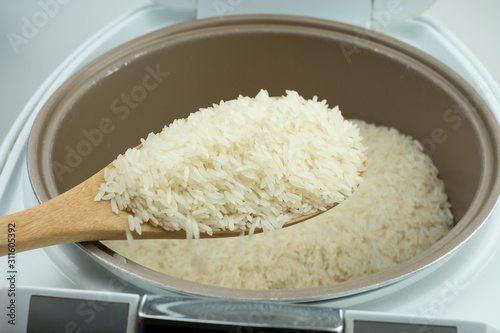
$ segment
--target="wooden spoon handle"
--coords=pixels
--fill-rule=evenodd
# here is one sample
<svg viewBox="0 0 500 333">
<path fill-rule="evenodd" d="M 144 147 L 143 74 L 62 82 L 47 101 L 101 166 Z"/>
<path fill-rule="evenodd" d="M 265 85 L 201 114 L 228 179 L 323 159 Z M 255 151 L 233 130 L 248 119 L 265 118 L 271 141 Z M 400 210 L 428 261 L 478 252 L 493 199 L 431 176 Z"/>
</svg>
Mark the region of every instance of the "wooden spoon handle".
<svg viewBox="0 0 500 333">
<path fill-rule="evenodd" d="M 126 231 L 129 227 L 128 222 L 128 213 L 120 210 L 118 214 L 112 212 L 109 201 L 93 201 L 101 183 L 104 181 L 103 170 L 101 171 L 86 181 L 66 192 L 46 202 L 32 208 L 8 216 L 0 217 L 0 256 L 48 246 L 67 243 L 100 240 L 115 240 L 126 239 Z M 144 223 L 142 227 L 142 235 L 134 234 L 134 238 L 145 239 L 179 239 L 186 238 L 185 230 L 173 231 L 166 231 L 159 227 L 155 227 L 149 223 Z M 200 234 L 201 238 L 235 237 L 241 234 L 241 230 L 221 230 L 209 235 L 205 233 Z M 303 221 L 322 213 L 318 212 L 308 215 L 302 216 L 285 223 L 284 228 Z M 256 229 L 255 233 L 262 232 L 262 229 Z M 365 176 L 363 171 L 361 176 Z"/>
<path fill-rule="evenodd" d="M 121 239 L 125 238 L 125 231 L 128 226 L 126 211 L 115 215 L 111 210 L 109 202 L 96 202 L 92 199 L 96 196 L 97 184 L 103 180 L 101 171 L 93 177 L 68 191 L 48 201 L 29 209 L 8 216 L 0 217 L 0 256 L 14 252 L 19 252 L 52 245 L 101 239 L 111 239 L 116 238 L 117 230 L 122 230 Z"/>
</svg>

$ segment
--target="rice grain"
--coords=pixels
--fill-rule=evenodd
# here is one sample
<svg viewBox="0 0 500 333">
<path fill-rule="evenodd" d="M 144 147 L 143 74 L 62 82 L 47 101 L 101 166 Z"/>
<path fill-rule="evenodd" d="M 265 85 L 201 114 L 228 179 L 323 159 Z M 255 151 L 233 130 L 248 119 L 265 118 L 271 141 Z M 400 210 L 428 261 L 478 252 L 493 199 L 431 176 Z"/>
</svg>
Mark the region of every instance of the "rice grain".
<svg viewBox="0 0 500 333">
<path fill-rule="evenodd" d="M 365 170 L 366 152 L 357 125 L 344 119 L 338 107 L 329 108 L 325 101 L 306 100 L 293 90 L 280 98 L 272 98 L 263 90 L 254 98 L 240 96 L 234 100 L 222 102 L 191 114 L 186 120 L 176 120 L 157 134 L 150 133 L 142 142 L 141 149 L 131 148 L 113 162 L 114 168 L 105 171 L 105 179 L 95 200 L 110 200 L 113 211 L 128 210 L 138 222 L 134 229 L 140 231 L 140 224 L 151 221 L 167 230 L 185 229 L 188 238 L 198 238 L 200 233 L 231 229 L 262 228 L 265 232 L 281 228 L 287 220 L 315 212 L 345 201 L 363 180 L 359 174 Z"/>
</svg>

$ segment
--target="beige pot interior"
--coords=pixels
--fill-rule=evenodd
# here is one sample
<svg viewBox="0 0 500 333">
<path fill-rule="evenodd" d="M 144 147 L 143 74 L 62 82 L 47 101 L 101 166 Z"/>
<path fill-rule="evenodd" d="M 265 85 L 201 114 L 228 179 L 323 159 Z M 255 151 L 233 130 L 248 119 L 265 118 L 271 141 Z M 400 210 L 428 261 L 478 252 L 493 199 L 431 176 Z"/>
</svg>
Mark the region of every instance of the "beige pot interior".
<svg viewBox="0 0 500 333">
<path fill-rule="evenodd" d="M 302 290 L 273 292 L 273 298 L 294 299 L 298 300 L 341 296 L 363 291 L 396 281 L 446 256 L 465 240 L 483 223 L 498 197 L 498 126 L 491 112 L 471 87 L 445 66 L 421 52 L 394 40 L 342 24 L 301 18 L 249 16 L 189 23 L 159 31 L 140 38 L 106 54 L 79 71 L 58 90 L 42 109 L 34 127 L 29 144 L 29 172 L 36 194 L 42 202 L 68 189 L 90 176 L 149 133 L 160 131 L 163 126 L 198 109 L 240 95 L 254 95 L 263 87 L 272 95 L 283 95 L 286 89 L 293 89 L 309 99 L 315 95 L 340 106 L 346 118 L 356 118 L 382 125 L 392 126 L 422 141 L 439 170 L 453 207 L 456 225 L 449 235 L 423 254 L 407 262 L 372 276 L 332 286 Z M 165 288 L 206 295 L 265 298 L 272 294 L 260 291 L 245 291 L 209 287 L 159 274 L 134 263 L 124 264 L 115 260 L 99 243 L 87 243 L 82 247 L 101 261 Z"/>
</svg>

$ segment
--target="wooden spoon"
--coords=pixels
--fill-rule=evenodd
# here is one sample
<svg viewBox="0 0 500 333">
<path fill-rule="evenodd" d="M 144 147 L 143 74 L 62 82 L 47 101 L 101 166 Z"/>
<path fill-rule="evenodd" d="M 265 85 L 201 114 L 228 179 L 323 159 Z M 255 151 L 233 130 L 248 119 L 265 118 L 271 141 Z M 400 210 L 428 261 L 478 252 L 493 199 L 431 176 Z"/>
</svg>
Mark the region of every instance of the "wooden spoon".
<svg viewBox="0 0 500 333">
<path fill-rule="evenodd" d="M 0 217 L 0 256 L 48 246 L 74 242 L 78 242 L 102 240 L 126 240 L 126 231 L 129 227 L 128 218 L 129 213 L 123 210 L 116 214 L 111 210 L 109 201 L 95 201 L 94 199 L 99 190 L 100 185 L 104 182 L 104 168 L 93 176 L 82 183 L 62 194 L 52 199 L 34 207 L 8 216 Z M 134 232 L 134 238 L 141 239 L 179 239 L 186 238 L 185 230 L 175 231 L 167 231 L 160 227 L 156 227 L 149 223 L 145 223 L 141 225 L 142 231 L 141 236 Z M 200 238 L 215 238 L 237 236 L 241 235 L 242 229 L 234 230 L 214 231 L 212 236 L 206 233 L 200 233 Z M 298 217 L 285 223 L 282 227 L 286 227 L 297 224 L 324 212 L 320 211 L 315 213 Z M 260 233 L 263 229 L 256 229 L 253 233 Z M 113 168 L 112 163 L 107 168 Z M 248 228 L 244 233 L 248 235 Z M 365 171 L 359 175 L 364 176 Z"/>
</svg>

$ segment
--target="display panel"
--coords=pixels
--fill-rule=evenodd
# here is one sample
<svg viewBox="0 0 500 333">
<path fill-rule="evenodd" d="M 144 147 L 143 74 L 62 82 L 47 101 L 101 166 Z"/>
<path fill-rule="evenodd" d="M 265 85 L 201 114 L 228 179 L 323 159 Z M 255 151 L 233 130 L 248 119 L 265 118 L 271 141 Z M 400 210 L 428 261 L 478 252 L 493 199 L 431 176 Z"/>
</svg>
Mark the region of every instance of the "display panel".
<svg viewBox="0 0 500 333">
<path fill-rule="evenodd" d="M 92 332 L 96 333 L 101 332 L 105 333 L 109 332 L 124 333 L 127 331 L 127 323 L 129 307 L 127 303 L 110 302 L 94 300 L 53 297 L 47 296 L 33 295 L 30 301 L 27 330 L 28 333 L 49 332 Z"/>
<path fill-rule="evenodd" d="M 395 323 L 382 322 L 370 321 L 358 321 L 354 320 L 354 333 L 377 333 L 381 332 L 386 333 L 451 333 L 457 333 L 457 328 L 453 326 L 448 326 L 425 324 L 427 325 L 421 324 Z"/>
<path fill-rule="evenodd" d="M 329 333 L 333 331 L 328 330 L 309 328 L 300 328 L 296 329 L 287 327 L 260 327 L 247 324 L 212 324 L 202 323 L 184 322 L 152 319 L 146 318 L 139 325 L 139 331 L 143 333 L 160 333 L 164 332 L 187 333 Z"/>
</svg>

